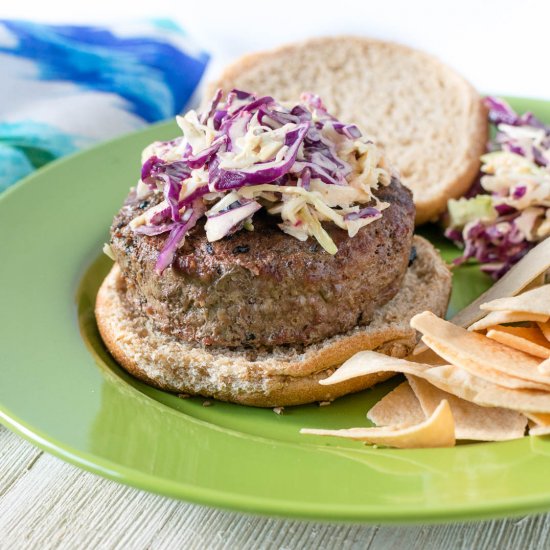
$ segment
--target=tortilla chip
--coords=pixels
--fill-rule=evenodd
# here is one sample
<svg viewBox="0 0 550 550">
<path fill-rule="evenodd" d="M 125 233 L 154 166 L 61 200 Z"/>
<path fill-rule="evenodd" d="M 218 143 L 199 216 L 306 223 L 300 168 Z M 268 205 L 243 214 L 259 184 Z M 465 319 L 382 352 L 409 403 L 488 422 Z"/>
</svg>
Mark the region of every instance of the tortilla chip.
<svg viewBox="0 0 550 550">
<path fill-rule="evenodd" d="M 542 333 L 548 342 L 550 342 L 550 321 L 545 321 L 547 322 L 539 322 L 537 323 Z"/>
<path fill-rule="evenodd" d="M 529 420 L 529 435 L 546 435 L 550 434 L 550 414 L 534 413 L 526 413 L 526 415 Z"/>
<path fill-rule="evenodd" d="M 408 382 L 403 382 L 392 391 L 385 396 L 369 410 L 366 417 L 377 426 L 413 425 L 423 422 L 426 417 L 415 394 L 412 390 Z"/>
<path fill-rule="evenodd" d="M 515 349 L 523 352 L 543 359 L 550 358 L 550 343 L 544 337 L 537 327 L 494 327 L 487 332 L 487 337 Z"/>
<path fill-rule="evenodd" d="M 407 359 L 411 361 L 431 365 L 443 365 L 448 363 L 442 358 L 434 351 L 426 346 L 425 350 L 418 354 L 411 354 Z"/>
<path fill-rule="evenodd" d="M 548 316 L 537 314 L 523 312 L 503 311 L 490 311 L 485 317 L 468 327 L 468 331 L 479 331 L 498 325 L 510 323 L 531 322 L 543 322 L 548 321 Z"/>
<path fill-rule="evenodd" d="M 502 407 L 521 412 L 550 413 L 550 392 L 537 390 L 507 388 L 492 383 L 452 365 L 435 366 L 413 362 L 388 356 L 372 351 L 361 351 L 348 360 L 330 376 L 319 383 L 328 385 L 373 373 L 384 372 L 399 372 L 416 376 L 426 380 L 436 387 L 463 399 L 485 407 Z"/>
<path fill-rule="evenodd" d="M 538 368 L 541 373 L 550 375 L 550 359 L 547 359 L 545 360 L 539 364 Z"/>
<path fill-rule="evenodd" d="M 540 436 L 549 435 L 550 433 L 550 426 L 534 426 L 536 427 L 531 427 L 529 430 L 529 435 L 532 436 Z"/>
<path fill-rule="evenodd" d="M 532 413 L 526 412 L 525 416 L 536 425 L 543 426 L 550 426 L 550 414 L 536 413 Z"/>
<path fill-rule="evenodd" d="M 494 341 L 480 334 L 468 331 L 451 323 L 439 318 L 431 312 L 426 311 L 413 317 L 410 323 L 412 327 L 423 333 L 423 340 L 439 355 L 451 363 L 487 380 L 512 388 L 522 388 L 545 389 L 550 391 L 550 375 L 545 375 L 538 370 L 539 361 L 527 354 Z"/>
<path fill-rule="evenodd" d="M 525 286 L 524 291 L 527 291 L 537 287 L 539 287 L 545 284 L 546 282 L 546 272 L 545 272 L 543 273 L 542 273 L 537 277 L 532 280 L 529 284 Z"/>
<path fill-rule="evenodd" d="M 497 407 L 493 408 L 482 407 L 457 397 L 434 386 L 422 379 L 408 374 L 407 379 L 426 416 L 430 416 L 441 401 L 447 400 L 451 408 L 455 424 L 455 437 L 460 440 L 498 441 L 516 439 L 524 436 L 527 423 L 527 417 L 519 412 Z"/>
<path fill-rule="evenodd" d="M 305 434 L 340 437 L 367 442 L 371 444 L 402 448 L 421 448 L 450 447 L 455 445 L 454 424 L 452 413 L 448 402 L 443 400 L 430 417 L 413 426 L 380 427 L 372 428 L 355 428 L 339 430 L 301 429 L 300 433 Z"/>
<path fill-rule="evenodd" d="M 486 311 L 510 311 L 532 313 L 543 315 L 550 316 L 550 283 L 528 291 L 516 296 L 499 298 L 486 303 L 481 304 L 480 308 Z"/>
<path fill-rule="evenodd" d="M 480 309 L 480 305 L 503 297 L 515 296 L 527 287 L 534 280 L 550 268 L 550 239 L 546 239 L 536 246 L 527 254 L 497 282 L 483 294 L 468 306 L 455 315 L 450 321 L 458 326 L 467 327 L 485 316 L 485 312 Z"/>
<path fill-rule="evenodd" d="M 450 363 L 455 366 L 470 372 L 473 376 L 478 376 L 489 382 L 508 388 L 517 389 L 532 389 L 544 391 L 550 391 L 550 385 L 530 380 L 526 380 L 517 376 L 507 374 L 494 368 L 486 361 L 480 361 L 476 358 L 466 357 L 464 353 L 460 352 L 443 342 L 436 340 L 432 340 L 429 336 L 424 336 L 423 339 L 427 345 L 446 359 L 446 364 Z M 544 373 L 538 372 L 544 376 Z"/>
</svg>

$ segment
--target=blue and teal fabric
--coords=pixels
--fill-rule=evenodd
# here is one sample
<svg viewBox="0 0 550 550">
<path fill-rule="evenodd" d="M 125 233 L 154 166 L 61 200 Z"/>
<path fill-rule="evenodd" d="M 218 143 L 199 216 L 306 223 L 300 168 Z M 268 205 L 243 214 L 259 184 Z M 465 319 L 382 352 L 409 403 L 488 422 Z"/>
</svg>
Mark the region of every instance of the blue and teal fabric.
<svg viewBox="0 0 550 550">
<path fill-rule="evenodd" d="M 139 128 L 147 124 L 171 117 L 183 110 L 197 88 L 208 62 L 208 55 L 195 44 L 184 31 L 169 21 L 138 22 L 99 27 L 48 25 L 19 21 L 0 21 L 0 191 L 49 161 L 95 143 Z"/>
</svg>

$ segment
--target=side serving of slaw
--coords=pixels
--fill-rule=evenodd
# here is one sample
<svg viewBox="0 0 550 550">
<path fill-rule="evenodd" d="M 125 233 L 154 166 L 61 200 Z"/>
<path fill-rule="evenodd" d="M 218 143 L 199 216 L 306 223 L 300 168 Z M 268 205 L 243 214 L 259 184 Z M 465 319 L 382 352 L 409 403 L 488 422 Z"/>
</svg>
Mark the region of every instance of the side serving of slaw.
<svg viewBox="0 0 550 550">
<path fill-rule="evenodd" d="M 495 127 L 496 134 L 489 146 L 490 151 L 481 157 L 481 176 L 469 198 L 448 201 L 449 223 L 445 235 L 464 248 L 463 255 L 454 262 L 459 264 L 475 258 L 481 265 L 481 269 L 496 279 L 500 278 L 532 248 L 539 242 L 550 236 L 550 126 L 544 124 L 531 113 L 519 115 L 502 99 L 490 97 L 484 99 L 489 109 L 489 119 Z"/>
</svg>

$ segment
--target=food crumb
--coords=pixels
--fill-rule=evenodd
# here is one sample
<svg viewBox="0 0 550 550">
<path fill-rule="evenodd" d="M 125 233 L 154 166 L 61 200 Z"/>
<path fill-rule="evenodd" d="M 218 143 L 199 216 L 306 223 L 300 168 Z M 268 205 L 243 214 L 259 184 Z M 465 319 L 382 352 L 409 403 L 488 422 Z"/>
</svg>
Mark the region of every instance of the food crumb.
<svg viewBox="0 0 550 550">
<path fill-rule="evenodd" d="M 235 247 L 234 247 L 233 251 L 232 251 L 234 255 L 239 254 L 249 253 L 250 247 L 247 245 L 239 245 Z"/>
<path fill-rule="evenodd" d="M 181 394 L 177 394 L 177 397 L 182 399 L 186 399 L 191 397 L 190 394 L 184 393 L 179 393 Z"/>
<path fill-rule="evenodd" d="M 415 246 L 412 246 L 410 251 L 409 258 L 408 267 L 409 267 L 413 264 L 417 257 L 417 251 Z"/>
<path fill-rule="evenodd" d="M 278 415 L 282 415 L 284 411 L 284 407 L 275 407 L 274 409 L 273 407 L 273 412 L 274 412 Z"/>
<path fill-rule="evenodd" d="M 212 402 L 207 400 L 205 400 L 204 402 L 203 400 L 202 406 L 204 407 L 208 407 L 212 405 Z"/>
<path fill-rule="evenodd" d="M 330 401 L 322 401 L 318 402 L 318 404 L 320 407 L 331 405 L 332 402 Z"/>
</svg>

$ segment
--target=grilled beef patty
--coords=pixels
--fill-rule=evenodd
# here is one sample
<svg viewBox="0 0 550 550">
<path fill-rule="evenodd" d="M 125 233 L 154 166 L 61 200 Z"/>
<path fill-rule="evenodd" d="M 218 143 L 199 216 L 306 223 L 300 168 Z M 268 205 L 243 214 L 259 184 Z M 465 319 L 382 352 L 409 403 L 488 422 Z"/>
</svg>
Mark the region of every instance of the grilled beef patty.
<svg viewBox="0 0 550 550">
<path fill-rule="evenodd" d="M 255 347 L 291 344 L 306 345 L 369 323 L 376 309 L 390 300 L 398 291 L 409 262 L 415 214 L 411 193 L 394 178 L 391 185 L 377 191 L 377 197 L 392 204 L 383 213 L 383 217 L 361 229 L 353 239 L 331 222 L 322 223 L 338 248 L 337 255 L 331 256 L 312 237 L 303 242 L 282 232 L 276 225 L 282 220 L 261 210 L 253 217 L 254 231 L 241 230 L 212 244 L 206 240 L 203 218 L 189 234 L 183 246 L 177 252 L 172 265 L 159 276 L 153 269 L 168 234 L 150 237 L 135 234 L 128 225 L 131 220 L 163 197 L 155 196 L 143 201 L 131 194 L 115 218 L 111 230 L 111 247 L 126 279 L 129 299 L 162 330 L 186 341 L 195 341 L 207 346 Z"/>
</svg>

